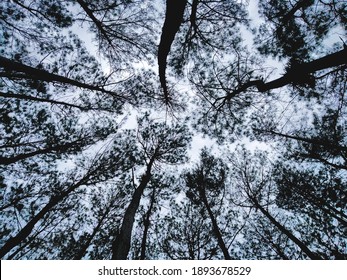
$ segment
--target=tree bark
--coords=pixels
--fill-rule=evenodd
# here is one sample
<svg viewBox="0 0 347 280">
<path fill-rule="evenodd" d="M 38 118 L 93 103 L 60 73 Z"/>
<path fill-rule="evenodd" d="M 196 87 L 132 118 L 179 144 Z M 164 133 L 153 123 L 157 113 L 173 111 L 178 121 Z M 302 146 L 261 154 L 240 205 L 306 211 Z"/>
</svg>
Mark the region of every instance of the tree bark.
<svg viewBox="0 0 347 280">
<path fill-rule="evenodd" d="M 71 193 L 86 182 L 89 176 L 85 177 L 76 184 L 72 186 L 70 186 L 67 190 L 56 196 L 51 197 L 51 198 L 47 204 L 20 230 L 14 237 L 10 237 L 4 245 L 0 250 L 0 258 L 3 258 L 10 250 L 18 245 L 28 237 L 31 233 L 36 224 L 49 212 L 59 203 Z"/>
<path fill-rule="evenodd" d="M 155 159 L 155 155 L 153 155 L 147 166 L 147 169 L 145 173 L 142 177 L 139 185 L 136 189 L 133 195 L 129 205 L 125 212 L 120 230 L 117 235 L 112 245 L 112 260 L 126 260 L 130 249 L 131 241 L 132 230 L 135 218 L 135 215 L 139 205 L 143 192 L 150 180 L 151 176 L 151 170 Z"/>
<path fill-rule="evenodd" d="M 224 241 L 220 230 L 216 219 L 213 213 L 207 200 L 206 194 L 205 194 L 204 190 L 200 190 L 200 193 L 202 197 L 203 202 L 211 220 L 213 228 L 213 231 L 217 239 L 219 247 L 220 247 L 226 260 L 230 260 L 232 259 L 229 253 Z"/>
<path fill-rule="evenodd" d="M 151 200 L 150 205 L 145 215 L 143 223 L 144 225 L 144 230 L 142 238 L 141 247 L 140 260 L 144 260 L 146 256 L 146 245 L 148 232 L 150 224 L 150 217 L 152 213 L 153 208 L 155 201 L 155 189 L 153 189 L 151 197 Z"/>
<path fill-rule="evenodd" d="M 162 30 L 161 39 L 159 44 L 158 53 L 159 76 L 161 85 L 163 89 L 166 104 L 170 103 L 169 102 L 169 96 L 166 81 L 166 75 L 167 57 L 170 51 L 175 36 L 178 31 L 183 19 L 184 12 L 187 1 L 185 0 L 166 0 L 166 12 L 164 24 Z"/>
<path fill-rule="evenodd" d="M 302 63 L 294 66 L 289 69 L 288 72 L 281 77 L 272 81 L 266 83 L 262 80 L 252 80 L 239 86 L 238 88 L 222 98 L 228 100 L 239 94 L 252 87 L 256 87 L 259 92 L 264 92 L 285 86 L 289 84 L 302 83 L 310 82 L 305 79 L 308 75 L 317 71 L 346 64 L 347 64 L 347 48 L 340 51 L 306 63 Z"/>
<path fill-rule="evenodd" d="M 267 211 L 260 205 L 256 199 L 248 194 L 248 196 L 252 202 L 253 202 L 255 207 L 261 211 L 275 226 L 291 240 L 311 259 L 314 260 L 321 260 L 322 258 L 318 256 L 318 255 L 314 253 L 301 241 L 297 238 L 287 229 L 283 226 Z"/>
<path fill-rule="evenodd" d="M 113 92 L 98 86 L 88 84 L 71 79 L 66 77 L 51 73 L 47 71 L 42 69 L 38 69 L 0 56 L 0 67 L 3 67 L 7 71 L 26 74 L 18 77 L 22 78 L 41 81 L 52 82 L 58 82 L 64 84 L 75 86 L 80 88 L 87 89 L 100 92 L 121 98 L 125 97 L 120 96 Z M 4 75 L 0 72 L 0 76 Z"/>
</svg>

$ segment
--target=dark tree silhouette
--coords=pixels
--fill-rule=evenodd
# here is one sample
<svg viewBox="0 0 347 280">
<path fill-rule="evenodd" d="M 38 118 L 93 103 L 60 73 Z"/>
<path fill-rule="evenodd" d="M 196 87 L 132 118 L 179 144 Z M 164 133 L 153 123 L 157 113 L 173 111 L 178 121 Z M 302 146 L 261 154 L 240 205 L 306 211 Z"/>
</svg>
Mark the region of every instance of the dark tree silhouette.
<svg viewBox="0 0 347 280">
<path fill-rule="evenodd" d="M 7 0 L 0 3 L 0 257 L 6 259 L 309 259 L 345 259 L 347 214 L 346 205 L 347 138 L 346 133 L 347 50 L 345 37 L 347 22 L 346 1 L 338 0 L 264 0 L 250 1 L 200 0 L 166 0 L 154 1 L 132 0 L 56 0 L 34 1 Z M 212 146 L 210 150 L 199 148 L 204 145 Z M 200 159 L 194 163 L 200 151 Z"/>
<path fill-rule="evenodd" d="M 183 20 L 184 11 L 186 6 L 187 2 L 186 0 L 166 0 L 166 8 L 165 19 L 162 30 L 160 42 L 158 50 L 158 54 L 159 76 L 161 85 L 163 89 L 166 104 L 169 104 L 169 94 L 166 81 L 167 57 L 169 53 L 176 34 L 178 31 Z"/>
<path fill-rule="evenodd" d="M 156 190 L 157 189 L 153 188 L 152 193 L 150 197 L 150 201 L 149 206 L 143 218 L 143 226 L 144 226 L 142 238 L 141 243 L 140 260 L 142 260 L 146 259 L 146 252 L 148 233 L 151 222 L 151 215 L 153 211 L 153 207 L 155 203 L 156 195 Z"/>
<path fill-rule="evenodd" d="M 130 203 L 125 211 L 121 227 L 114 240 L 112 247 L 112 259 L 127 259 L 131 243 L 132 231 L 136 213 L 138 209 L 144 191 L 150 181 L 152 174 L 154 165 L 161 163 L 166 163 L 173 164 L 185 161 L 185 154 L 188 142 L 190 138 L 189 134 L 185 126 L 176 125 L 172 127 L 162 124 L 156 123 L 148 119 L 148 116 L 145 117 L 139 120 L 139 126 L 138 139 L 143 155 L 143 159 L 146 163 L 145 167 L 146 169 L 141 178 L 132 196 Z"/>
<path fill-rule="evenodd" d="M 4 57 L 0 56 L 0 66 L 6 71 L 0 73 L 0 76 L 4 77 L 15 78 L 28 79 L 36 81 L 43 81 L 52 83 L 55 82 L 78 87 L 83 89 L 87 89 L 98 92 L 105 93 L 118 98 L 123 99 L 123 97 L 115 92 L 108 90 L 104 89 L 103 86 L 95 85 L 91 85 L 49 72 L 45 70 L 29 66 L 9 59 Z"/>
<path fill-rule="evenodd" d="M 218 225 L 217 218 L 212 209 L 212 205 L 216 202 L 210 202 L 208 201 L 219 193 L 223 193 L 224 183 L 225 185 L 226 167 L 223 163 L 213 157 L 204 149 L 201 154 L 201 164 L 195 169 L 185 174 L 186 185 L 188 188 L 187 195 L 191 200 L 197 204 L 202 204 L 206 210 L 211 221 L 214 235 L 216 236 L 219 246 L 226 260 L 232 259 L 230 255 L 219 226 Z"/>
<path fill-rule="evenodd" d="M 345 48 L 338 52 L 331 54 L 325 56 L 310 62 L 302 63 L 298 63 L 296 62 L 290 65 L 286 73 L 281 77 L 272 81 L 266 82 L 262 80 L 252 80 L 245 83 L 241 85 L 235 90 L 229 93 L 224 97 L 218 98 L 221 99 L 230 100 L 234 97 L 252 87 L 256 87 L 259 92 L 264 92 L 268 91 L 272 89 L 280 88 L 287 85 L 308 85 L 314 88 L 315 84 L 315 78 L 311 74 L 317 71 L 334 67 L 343 66 L 347 64 L 347 48 Z"/>
<path fill-rule="evenodd" d="M 73 179 L 65 184 L 63 183 L 58 183 L 60 191 L 57 191 L 50 196 L 46 205 L 39 210 L 15 236 L 9 238 L 1 248 L 0 251 L 0 257 L 2 258 L 14 248 L 27 238 L 32 232 L 36 224 L 41 220 L 61 202 L 82 186 L 96 183 L 106 181 L 114 176 L 115 172 L 118 168 L 127 169 L 125 162 L 128 159 L 124 158 L 127 152 L 122 146 L 118 152 L 116 146 L 115 149 L 109 153 L 105 153 L 105 156 L 101 157 L 91 166 L 83 177 L 78 179 Z M 104 170 L 108 170 L 107 174 Z"/>
</svg>

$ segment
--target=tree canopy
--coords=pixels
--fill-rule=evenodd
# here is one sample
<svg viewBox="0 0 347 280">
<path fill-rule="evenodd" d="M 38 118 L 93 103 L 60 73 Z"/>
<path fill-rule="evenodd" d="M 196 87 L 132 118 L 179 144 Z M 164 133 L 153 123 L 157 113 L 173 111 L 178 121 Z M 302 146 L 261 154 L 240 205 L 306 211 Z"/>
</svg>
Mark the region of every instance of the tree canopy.
<svg viewBox="0 0 347 280">
<path fill-rule="evenodd" d="M 0 256 L 4 259 L 326 259 L 347 259 L 347 1 L 295 0 L 291 1 L 263 0 L 236 1 L 184 0 L 141 1 L 137 0 L 56 0 L 30 1 L 5 0 L 0 3 Z"/>
</svg>

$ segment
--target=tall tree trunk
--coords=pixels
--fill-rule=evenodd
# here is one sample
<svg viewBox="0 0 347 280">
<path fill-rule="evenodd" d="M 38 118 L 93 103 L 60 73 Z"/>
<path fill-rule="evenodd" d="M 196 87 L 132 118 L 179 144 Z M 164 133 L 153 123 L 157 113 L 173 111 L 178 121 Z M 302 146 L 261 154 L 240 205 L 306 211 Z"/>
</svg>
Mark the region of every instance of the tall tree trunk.
<svg viewBox="0 0 347 280">
<path fill-rule="evenodd" d="M 37 222 L 43 218 L 55 205 L 57 205 L 60 200 L 59 197 L 53 197 L 46 206 L 27 223 L 25 227 L 16 234 L 16 236 L 9 238 L 7 242 L 5 244 L 0 250 L 0 258 L 4 257 L 10 250 L 18 245 L 29 236 Z"/>
<path fill-rule="evenodd" d="M 252 80 L 241 85 L 235 90 L 231 92 L 227 95 L 217 99 L 224 99 L 228 100 L 252 87 L 256 87 L 259 92 L 264 92 L 298 82 L 303 83 L 307 82 L 305 79 L 308 75 L 317 71 L 333 67 L 335 67 L 347 64 L 347 48 L 340 51 L 306 63 L 302 63 L 294 66 L 288 70 L 288 72 L 281 77 L 272 81 L 266 83 L 262 80 Z"/>
<path fill-rule="evenodd" d="M 187 1 L 185 0 L 166 0 L 166 11 L 165 18 L 158 50 L 158 54 L 159 76 L 161 85 L 163 89 L 166 104 L 169 103 L 169 96 L 166 81 L 166 75 L 167 57 L 170 51 L 175 36 L 178 31 L 183 19 L 184 12 Z"/>
<path fill-rule="evenodd" d="M 70 149 L 76 147 L 79 141 L 77 139 L 76 141 L 69 143 L 64 144 L 62 145 L 58 145 L 52 146 L 34 151 L 29 153 L 21 154 L 11 157 L 0 157 L 0 165 L 7 165 L 29 158 L 38 155 L 47 154 L 60 151 L 61 152 L 66 152 Z"/>
<path fill-rule="evenodd" d="M 145 173 L 142 177 L 139 185 L 136 189 L 133 195 L 129 205 L 125 212 L 120 230 L 117 235 L 112 245 L 112 260 L 126 260 L 130 249 L 131 241 L 132 230 L 135 218 L 136 212 L 139 206 L 140 201 L 143 194 L 144 190 L 149 182 L 151 177 L 151 171 L 155 158 L 153 155 L 150 161 L 147 166 L 147 169 Z"/>
<path fill-rule="evenodd" d="M 58 82 L 64 84 L 75 86 L 80 88 L 87 89 L 100 92 L 114 96 L 114 97 L 125 98 L 119 95 L 114 92 L 106 90 L 102 87 L 88 84 L 71 79 L 66 77 L 51 73 L 45 70 L 32 67 L 9 59 L 4 57 L 0 56 L 0 67 L 4 68 L 7 72 L 14 72 L 14 74 L 10 73 L 0 73 L 0 76 L 5 76 L 10 78 L 12 77 L 28 79 L 40 81 L 53 82 Z M 25 75 L 17 75 L 20 73 Z"/>
<path fill-rule="evenodd" d="M 153 208 L 155 201 L 155 189 L 153 189 L 151 197 L 151 200 L 150 205 L 145 215 L 143 223 L 144 225 L 144 230 L 142 238 L 141 247 L 140 260 L 144 260 L 146 255 L 146 245 L 148 232 L 150 224 L 150 217 L 152 213 Z"/>
<path fill-rule="evenodd" d="M 216 219 L 213 213 L 207 200 L 207 198 L 205 192 L 202 190 L 200 190 L 200 194 L 201 194 L 204 205 L 207 210 L 212 223 L 213 229 L 213 231 L 217 239 L 219 247 L 220 247 L 226 260 L 230 260 L 232 259 L 229 253 L 224 241 L 220 230 Z"/>
<path fill-rule="evenodd" d="M 110 211 L 110 206 L 108 206 L 105 211 L 104 213 L 98 222 L 97 226 L 94 228 L 92 233 L 79 251 L 74 258 L 74 260 L 81 260 L 84 256 L 86 254 L 87 250 L 89 247 L 96 234 L 98 233 L 105 219 Z"/>
<path fill-rule="evenodd" d="M 297 238 L 287 229 L 283 226 L 267 211 L 261 206 L 255 198 L 249 195 L 248 196 L 253 203 L 255 207 L 261 211 L 275 226 L 291 240 L 311 259 L 315 260 L 319 260 L 323 259 L 321 258 L 316 254 L 309 249 L 304 243 Z"/>
<path fill-rule="evenodd" d="M 59 195 L 51 197 L 49 201 L 25 226 L 13 237 L 9 238 L 2 248 L 0 250 L 0 258 L 2 258 L 12 249 L 17 246 L 29 236 L 37 223 L 60 202 L 65 198 L 72 192 L 85 183 L 87 179 L 85 176 L 84 178 L 74 185 L 69 187 L 66 191 L 63 192 Z"/>
</svg>

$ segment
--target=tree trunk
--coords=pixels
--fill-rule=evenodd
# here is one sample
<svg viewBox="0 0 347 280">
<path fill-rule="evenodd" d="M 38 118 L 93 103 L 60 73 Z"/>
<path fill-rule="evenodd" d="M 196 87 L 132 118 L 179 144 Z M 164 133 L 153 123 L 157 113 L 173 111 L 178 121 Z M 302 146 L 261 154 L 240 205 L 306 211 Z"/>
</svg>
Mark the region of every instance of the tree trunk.
<svg viewBox="0 0 347 280">
<path fill-rule="evenodd" d="M 109 205 L 102 216 L 98 222 L 97 226 L 94 228 L 92 233 L 84 244 L 81 249 L 76 255 L 74 258 L 74 260 L 80 260 L 83 258 L 87 251 L 92 241 L 95 236 L 99 231 L 104 221 L 110 210 L 110 206 Z"/>
<path fill-rule="evenodd" d="M 304 79 L 310 74 L 320 70 L 347 64 L 347 48 L 340 51 L 309 62 L 300 64 L 293 67 L 288 70 L 288 72 L 281 77 L 275 80 L 266 83 L 262 80 L 252 80 L 239 86 L 238 88 L 227 95 L 227 96 L 219 98 L 229 100 L 235 96 L 239 94 L 252 87 L 256 87 L 259 92 L 264 92 L 285 86 L 289 84 L 298 82 L 303 83 L 308 82 Z"/>
<path fill-rule="evenodd" d="M 283 226 L 267 211 L 262 207 L 254 197 L 249 196 L 249 197 L 254 204 L 254 206 L 262 212 L 275 226 L 291 240 L 311 259 L 314 260 L 320 260 L 323 258 L 321 258 L 316 254 L 311 251 L 304 243 L 297 238 L 288 230 Z"/>
<path fill-rule="evenodd" d="M 53 196 L 45 206 L 13 237 L 10 237 L 4 245 L 0 250 L 0 258 L 2 258 L 13 248 L 17 246 L 28 237 L 31 233 L 36 224 L 49 212 L 60 202 L 80 186 L 85 183 L 87 178 L 85 177 L 76 184 L 70 187 L 59 195 Z"/>
<path fill-rule="evenodd" d="M 170 51 L 175 36 L 178 31 L 183 19 L 184 12 L 187 1 L 185 0 L 166 0 L 166 10 L 165 19 L 163 27 L 159 46 L 158 50 L 158 54 L 159 76 L 161 85 L 163 89 L 166 103 L 169 103 L 169 99 L 167 86 L 166 81 L 166 75 L 167 57 Z"/>
<path fill-rule="evenodd" d="M 148 232 L 150 224 L 150 217 L 152 213 L 153 208 L 155 201 L 155 189 L 153 189 L 151 197 L 151 200 L 150 205 L 145 215 L 143 223 L 144 225 L 144 230 L 142 238 L 141 247 L 140 260 L 144 260 L 145 259 L 146 251 L 146 245 Z"/>
<path fill-rule="evenodd" d="M 29 236 L 37 222 L 44 217 L 44 215 L 48 213 L 55 205 L 57 205 L 60 200 L 59 197 L 53 197 L 45 207 L 33 218 L 27 223 L 25 227 L 16 234 L 16 236 L 9 238 L 7 242 L 5 244 L 0 250 L 0 258 L 3 258 L 10 250 L 18 245 Z"/>
<path fill-rule="evenodd" d="M 224 241 L 220 230 L 216 219 L 209 205 L 205 192 L 202 190 L 200 190 L 200 194 L 201 194 L 204 205 L 207 210 L 212 223 L 213 229 L 213 231 L 217 239 L 219 247 L 220 247 L 226 260 L 230 260 L 232 259 L 229 253 Z"/>
<path fill-rule="evenodd" d="M 128 207 L 125 212 L 120 230 L 115 239 L 112 245 L 112 260 L 126 260 L 130 249 L 131 242 L 131 238 L 132 230 L 136 212 L 139 206 L 140 201 L 145 188 L 150 180 L 151 176 L 151 171 L 155 156 L 153 156 L 148 164 L 146 172 L 142 177 L 139 185 L 136 189 L 132 197 L 132 199 Z"/>
<path fill-rule="evenodd" d="M 51 73 L 47 71 L 42 69 L 38 69 L 0 56 L 0 67 L 3 67 L 7 71 L 12 72 L 22 73 L 26 75 L 17 76 L 20 78 L 30 79 L 33 80 L 51 82 L 58 82 L 64 84 L 75 86 L 80 88 L 87 89 L 104 93 L 109 94 L 116 97 L 123 98 L 111 91 L 105 90 L 104 88 L 97 86 L 88 84 L 71 79 L 66 77 Z M 0 76 L 3 76 L 4 73 L 0 73 Z M 14 77 L 18 77 L 14 74 L 13 77 Z M 9 78 L 12 77 L 10 74 Z"/>
</svg>

